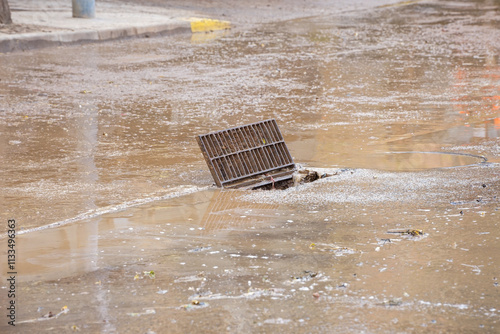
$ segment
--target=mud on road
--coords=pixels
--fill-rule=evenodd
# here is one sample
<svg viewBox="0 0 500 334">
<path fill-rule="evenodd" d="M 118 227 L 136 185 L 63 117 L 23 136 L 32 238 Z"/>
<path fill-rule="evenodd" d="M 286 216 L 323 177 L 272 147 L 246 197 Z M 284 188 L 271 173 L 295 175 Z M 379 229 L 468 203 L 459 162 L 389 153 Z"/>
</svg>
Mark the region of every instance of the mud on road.
<svg viewBox="0 0 500 334">
<path fill-rule="evenodd" d="M 0 108 L 2 220 L 14 217 L 19 223 L 18 330 L 46 330 L 114 333 L 207 331 L 220 332 L 494 332 L 499 330 L 499 156 L 500 116 L 499 11 L 497 2 L 430 1 L 338 12 L 279 22 L 271 21 L 247 30 L 238 28 L 222 33 L 132 40 L 1 55 Z M 213 181 L 196 144 L 195 135 L 275 117 L 295 161 L 303 165 L 343 170 L 337 176 L 280 191 L 221 191 L 210 186 Z M 4 269 L 7 248 L 3 237 L 0 265 Z"/>
</svg>

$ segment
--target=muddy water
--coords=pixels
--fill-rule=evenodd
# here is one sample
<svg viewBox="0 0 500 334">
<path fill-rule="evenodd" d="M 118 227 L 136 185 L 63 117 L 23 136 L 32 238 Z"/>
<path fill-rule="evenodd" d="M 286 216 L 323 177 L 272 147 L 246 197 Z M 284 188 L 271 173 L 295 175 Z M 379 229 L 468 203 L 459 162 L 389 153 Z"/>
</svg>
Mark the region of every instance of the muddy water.
<svg viewBox="0 0 500 334">
<path fill-rule="evenodd" d="M 76 325 L 92 332 L 135 332 L 146 329 L 158 332 L 180 332 L 188 328 L 218 332 L 274 332 L 284 330 L 295 332 L 321 331 L 416 332 L 469 329 L 495 332 L 498 325 L 498 289 L 497 285 L 500 237 L 498 230 L 498 183 L 487 167 L 473 167 L 449 172 L 378 172 L 367 170 L 348 170 L 334 177 L 282 191 L 257 192 L 207 190 L 165 201 L 161 201 L 65 226 L 22 235 L 18 240 L 23 257 L 17 269 L 22 272 L 19 316 L 25 329 L 46 325 L 36 320 L 42 315 L 68 305 L 70 312 L 47 322 L 48 326 L 61 329 Z M 424 234 L 419 237 L 391 232 L 422 228 Z M 457 187 L 463 188 L 459 194 L 452 192 Z M 487 187 L 477 184 L 478 177 Z"/>
<path fill-rule="evenodd" d="M 259 29 L 191 39 L 187 36 L 110 43 L 1 56 L 0 108 L 2 220 L 14 217 L 18 223 L 18 275 L 19 303 L 18 320 L 23 330 L 37 329 L 70 330 L 72 325 L 90 332 L 184 332 L 188 329 L 215 332 L 499 332 L 499 186 L 500 86 L 498 6 L 493 3 L 425 2 L 270 24 Z M 271 192 L 224 192 L 208 187 L 212 181 L 193 136 L 266 118 L 276 118 L 295 161 L 307 166 L 346 168 L 340 175 L 296 188 Z M 64 305 L 69 311 L 44 322 L 37 319 L 50 311 L 56 315 Z M 416 236 L 388 232 L 422 229 L 425 234 Z M 6 251 L 0 262 L 5 267 Z"/>
<path fill-rule="evenodd" d="M 198 134 L 268 118 L 277 118 L 296 161 L 321 167 L 379 168 L 393 170 L 406 161 L 408 156 L 386 152 L 437 152 L 468 153 L 485 156 L 492 162 L 498 162 L 499 123 L 498 118 L 498 46 L 493 9 L 486 6 L 478 12 L 486 14 L 474 18 L 474 24 L 461 24 L 472 19 L 467 8 L 415 4 L 411 6 L 390 7 L 377 10 L 375 16 L 364 12 L 351 12 L 340 15 L 268 25 L 260 31 L 239 31 L 207 37 L 206 42 L 181 36 L 165 40 L 124 41 L 117 43 L 2 55 L 1 108 L 1 162 L 3 204 L 2 218 L 16 215 L 26 229 L 94 213 L 98 209 L 119 206 L 129 201 L 167 195 L 178 190 L 170 188 L 187 185 L 205 186 L 212 183 L 193 137 Z M 448 155 L 425 155 L 421 168 L 468 164 L 468 161 L 439 161 L 455 158 Z M 441 22 L 441 10 L 448 10 L 455 18 L 449 22 Z"/>
</svg>

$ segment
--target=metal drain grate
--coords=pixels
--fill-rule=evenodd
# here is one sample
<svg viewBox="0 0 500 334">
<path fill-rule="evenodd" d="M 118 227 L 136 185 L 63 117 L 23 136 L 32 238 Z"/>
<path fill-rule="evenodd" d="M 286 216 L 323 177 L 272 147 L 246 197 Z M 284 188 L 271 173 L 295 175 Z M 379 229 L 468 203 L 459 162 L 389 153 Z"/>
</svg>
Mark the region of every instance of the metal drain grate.
<svg viewBox="0 0 500 334">
<path fill-rule="evenodd" d="M 227 188 L 256 187 L 283 180 L 290 179 L 296 168 L 275 119 L 255 123 L 198 136 L 197 140 L 212 175 L 217 186 Z"/>
</svg>

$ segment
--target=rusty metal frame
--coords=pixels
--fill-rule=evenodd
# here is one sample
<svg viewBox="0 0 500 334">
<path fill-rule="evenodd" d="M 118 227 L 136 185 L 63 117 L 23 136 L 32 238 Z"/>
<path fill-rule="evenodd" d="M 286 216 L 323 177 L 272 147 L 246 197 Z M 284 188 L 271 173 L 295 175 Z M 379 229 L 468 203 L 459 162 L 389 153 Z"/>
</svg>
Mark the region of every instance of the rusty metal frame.
<svg viewBox="0 0 500 334">
<path fill-rule="evenodd" d="M 218 187 L 230 188 L 255 187 L 291 178 L 296 167 L 277 124 L 275 119 L 263 121 L 197 136 L 197 140 L 214 180 Z"/>
</svg>

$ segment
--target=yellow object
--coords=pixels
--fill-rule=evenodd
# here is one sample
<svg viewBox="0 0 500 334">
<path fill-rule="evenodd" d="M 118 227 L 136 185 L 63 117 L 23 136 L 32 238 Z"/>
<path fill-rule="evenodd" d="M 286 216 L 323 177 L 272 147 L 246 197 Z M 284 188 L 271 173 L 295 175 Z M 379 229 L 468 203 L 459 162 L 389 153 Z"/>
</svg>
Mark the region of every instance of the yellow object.
<svg viewBox="0 0 500 334">
<path fill-rule="evenodd" d="M 411 5 L 417 3 L 421 1 L 422 0 L 409 0 L 407 1 L 403 1 L 396 3 L 392 4 L 388 4 L 379 6 L 377 7 L 379 8 L 395 7 Z"/>
<path fill-rule="evenodd" d="M 152 279 L 155 279 L 155 272 L 153 271 L 144 271 L 144 275 L 147 276 Z"/>
<path fill-rule="evenodd" d="M 192 18 L 190 19 L 191 23 L 191 30 L 193 33 L 198 32 L 209 32 L 219 30 L 223 30 L 230 29 L 231 25 L 229 21 L 222 21 L 211 19 Z"/>
</svg>

